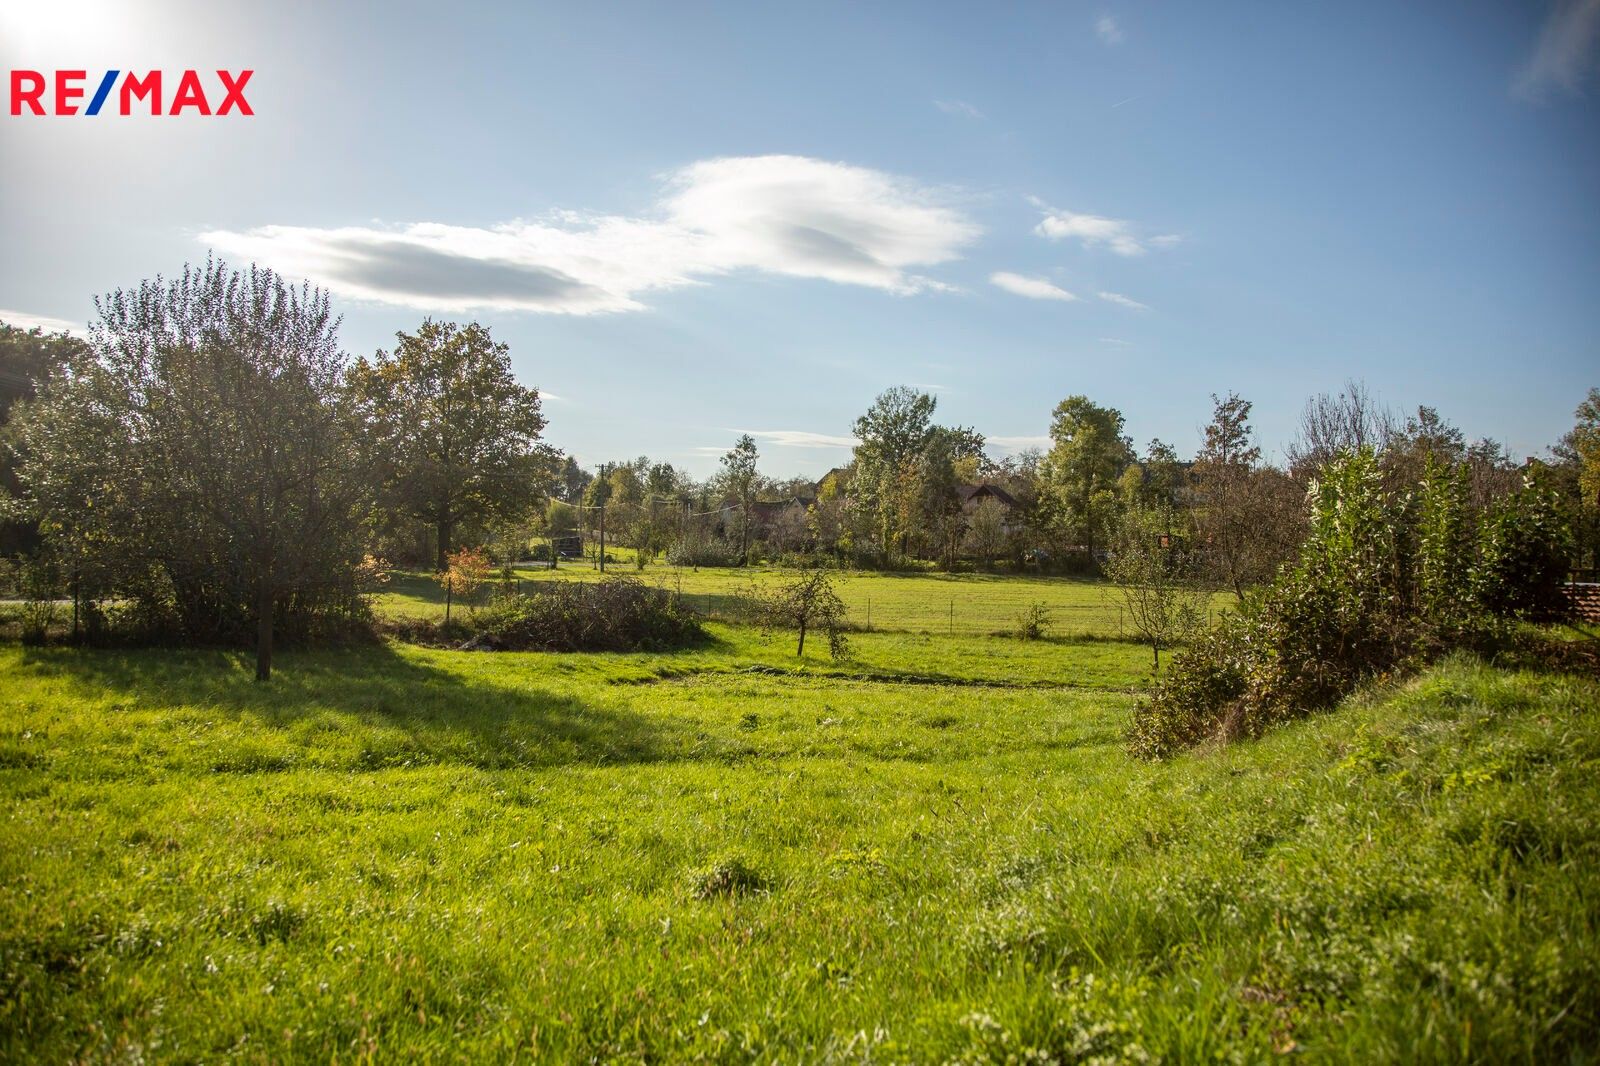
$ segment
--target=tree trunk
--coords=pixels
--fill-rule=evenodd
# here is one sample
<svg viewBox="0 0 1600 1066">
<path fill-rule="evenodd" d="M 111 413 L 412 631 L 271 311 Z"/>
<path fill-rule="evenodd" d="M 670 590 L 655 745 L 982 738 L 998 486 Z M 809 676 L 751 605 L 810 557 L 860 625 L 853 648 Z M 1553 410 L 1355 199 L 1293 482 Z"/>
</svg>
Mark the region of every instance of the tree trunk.
<svg viewBox="0 0 1600 1066">
<path fill-rule="evenodd" d="M 799 638 L 797 650 L 797 657 L 803 657 L 803 653 L 806 634 L 806 624 L 802 621 L 799 627 Z"/>
<path fill-rule="evenodd" d="M 270 680 L 273 650 L 273 615 L 274 599 L 271 561 L 267 561 L 259 568 L 258 581 L 258 615 L 257 656 L 255 679 L 259 682 Z"/>
<path fill-rule="evenodd" d="M 450 544 L 453 533 L 453 520 L 448 515 L 437 520 L 437 570 L 444 571 L 448 566 L 447 558 L 450 551 Z"/>
</svg>

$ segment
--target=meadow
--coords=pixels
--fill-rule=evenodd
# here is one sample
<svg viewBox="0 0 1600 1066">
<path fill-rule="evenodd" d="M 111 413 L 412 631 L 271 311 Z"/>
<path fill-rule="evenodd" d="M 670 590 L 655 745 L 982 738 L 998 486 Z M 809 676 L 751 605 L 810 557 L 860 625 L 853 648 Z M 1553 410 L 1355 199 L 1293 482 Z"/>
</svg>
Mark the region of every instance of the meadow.
<svg viewBox="0 0 1600 1066">
<path fill-rule="evenodd" d="M 389 644 L 284 653 L 270 685 L 253 684 L 249 655 L 224 652 L 1 647 L 0 793 L 0 1057 L 6 1060 L 817 1061 L 1256 1061 L 1294 1050 L 1318 1061 L 1582 1061 L 1594 1055 L 1600 1023 L 1599 685 L 1566 675 L 1509 671 L 1461 657 L 1255 741 L 1148 764 L 1127 756 L 1122 733 L 1148 670 L 1148 650 L 1116 639 L 1034 641 L 896 631 L 859 633 L 845 663 L 733 624 L 713 623 L 705 646 L 659 655 L 472 653 Z M 1067 582 L 1027 585 L 1018 595 L 1088 596 L 1095 588 Z"/>
<path fill-rule="evenodd" d="M 1067 577 L 981 573 L 886 572 L 842 572 L 836 587 L 854 625 L 867 629 L 961 636 L 1006 635 L 1017 628 L 1019 617 L 1036 604 L 1047 612 L 1049 631 L 1061 636 L 1133 637 L 1132 626 L 1125 618 L 1114 588 L 1103 581 Z M 555 569 L 516 569 L 514 578 L 521 583 L 597 581 L 609 576 L 625 576 L 680 595 L 701 612 L 716 619 L 738 620 L 741 598 L 754 586 L 765 586 L 783 580 L 788 571 L 772 566 L 694 568 L 655 564 L 638 571 L 626 555 L 601 574 L 589 561 L 564 562 Z M 444 614 L 443 592 L 430 574 L 419 571 L 396 571 L 387 589 L 373 599 L 381 614 L 432 617 Z M 1232 594 L 1218 594 L 1212 610 L 1222 612 L 1233 602 Z"/>
</svg>

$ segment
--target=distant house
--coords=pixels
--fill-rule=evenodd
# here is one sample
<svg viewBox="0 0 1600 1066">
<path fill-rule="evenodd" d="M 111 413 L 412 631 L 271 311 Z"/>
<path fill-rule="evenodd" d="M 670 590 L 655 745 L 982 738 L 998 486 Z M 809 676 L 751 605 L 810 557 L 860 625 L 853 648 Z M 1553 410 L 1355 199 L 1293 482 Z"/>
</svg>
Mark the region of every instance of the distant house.
<svg viewBox="0 0 1600 1066">
<path fill-rule="evenodd" d="M 970 515 L 985 500 L 993 500 L 1001 506 L 1005 514 L 1003 528 L 1008 534 L 1021 529 L 1021 520 L 1014 515 L 1018 508 L 1017 501 L 1004 489 L 999 486 L 984 482 L 957 486 L 957 492 L 960 497 L 963 514 Z"/>
<path fill-rule="evenodd" d="M 770 528 L 777 521 L 787 518 L 804 519 L 808 510 L 815 502 L 815 496 L 797 495 L 778 501 L 756 501 L 752 506 L 751 524 L 753 530 L 762 531 Z"/>
</svg>

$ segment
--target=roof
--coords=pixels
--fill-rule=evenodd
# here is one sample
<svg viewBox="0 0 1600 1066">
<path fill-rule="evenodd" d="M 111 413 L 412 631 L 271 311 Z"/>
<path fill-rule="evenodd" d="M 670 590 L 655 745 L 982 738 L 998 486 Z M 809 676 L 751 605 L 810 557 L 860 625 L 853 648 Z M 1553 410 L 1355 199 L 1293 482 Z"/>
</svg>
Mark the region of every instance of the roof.
<svg viewBox="0 0 1600 1066">
<path fill-rule="evenodd" d="M 993 498 L 1006 507 L 1013 508 L 1017 506 L 1016 500 L 1001 487 L 986 483 L 959 485 L 957 490 L 963 504 L 968 503 L 983 497 Z"/>
</svg>

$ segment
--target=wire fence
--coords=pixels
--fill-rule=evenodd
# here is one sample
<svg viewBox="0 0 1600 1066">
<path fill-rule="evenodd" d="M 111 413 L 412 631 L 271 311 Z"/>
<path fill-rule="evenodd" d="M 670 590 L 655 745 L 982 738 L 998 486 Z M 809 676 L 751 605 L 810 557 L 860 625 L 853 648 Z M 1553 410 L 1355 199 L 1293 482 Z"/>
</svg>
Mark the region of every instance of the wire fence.
<svg viewBox="0 0 1600 1066">
<path fill-rule="evenodd" d="M 1043 635 L 1133 639 L 1138 635 L 1114 585 L 1067 581 L 998 580 L 967 585 L 942 581 L 842 575 L 835 589 L 848 610 L 848 624 L 862 630 L 965 637 L 1015 634 L 1033 622 Z M 725 571 L 656 566 L 640 571 L 623 563 L 607 568 L 607 576 L 625 576 L 682 597 L 691 606 L 715 621 L 742 622 L 751 617 L 751 587 L 782 579 L 762 571 Z M 599 580 L 601 576 L 588 562 L 568 564 L 555 571 L 524 572 L 516 587 L 531 592 L 546 583 Z M 1226 597 L 1219 597 L 1210 610 L 1213 617 L 1226 608 Z"/>
</svg>

